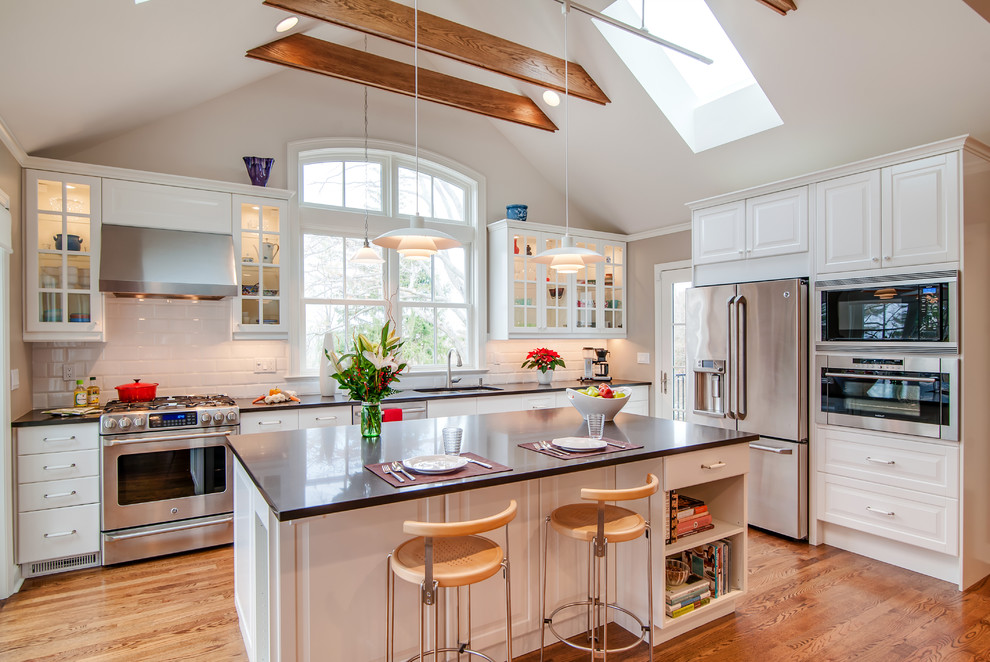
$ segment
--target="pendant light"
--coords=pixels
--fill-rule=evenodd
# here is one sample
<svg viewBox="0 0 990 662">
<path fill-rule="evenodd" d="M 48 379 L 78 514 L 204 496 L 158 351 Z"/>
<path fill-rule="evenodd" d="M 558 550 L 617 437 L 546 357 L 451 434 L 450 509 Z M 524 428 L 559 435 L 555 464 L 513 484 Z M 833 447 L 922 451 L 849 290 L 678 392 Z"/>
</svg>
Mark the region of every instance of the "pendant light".
<svg viewBox="0 0 990 662">
<path fill-rule="evenodd" d="M 365 202 L 364 221 L 365 227 L 363 247 L 358 250 L 349 260 L 352 264 L 381 264 L 385 261 L 383 257 L 369 245 L 368 187 L 367 177 L 366 175 L 365 188 Z M 368 152 L 368 87 L 364 85 L 364 161 L 367 174 Z M 367 34 L 364 37 L 364 48 L 367 52 Z"/>
<path fill-rule="evenodd" d="M 566 274 L 576 273 L 589 264 L 606 261 L 604 256 L 590 249 L 577 247 L 574 238 L 569 235 L 569 190 L 568 149 L 568 114 L 569 100 L 567 18 L 570 10 L 570 0 L 563 0 L 562 9 L 564 16 L 564 105 L 565 205 L 565 234 L 559 247 L 543 251 L 533 258 L 532 262 L 540 264 L 546 264 L 557 273 Z"/>
<path fill-rule="evenodd" d="M 415 136 L 415 170 L 416 212 L 410 222 L 409 227 L 386 232 L 371 242 L 382 247 L 395 249 L 401 256 L 415 260 L 428 260 L 439 251 L 462 246 L 459 241 L 446 233 L 425 227 L 425 220 L 419 213 L 419 151 L 418 128 L 418 90 L 419 86 L 418 47 L 418 0 L 414 4 L 414 114 Z"/>
</svg>

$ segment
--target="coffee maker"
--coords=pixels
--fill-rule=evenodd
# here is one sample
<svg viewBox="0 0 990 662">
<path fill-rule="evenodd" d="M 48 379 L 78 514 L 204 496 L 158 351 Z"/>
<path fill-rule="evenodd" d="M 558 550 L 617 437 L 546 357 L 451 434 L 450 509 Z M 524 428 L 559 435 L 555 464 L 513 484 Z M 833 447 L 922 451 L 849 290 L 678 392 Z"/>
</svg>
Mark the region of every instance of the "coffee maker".
<svg viewBox="0 0 990 662">
<path fill-rule="evenodd" d="M 591 382 L 595 381 L 593 374 L 593 366 L 596 356 L 595 348 L 591 347 L 584 347 L 582 349 L 584 368 L 584 373 L 579 381 L 584 382 Z"/>
<path fill-rule="evenodd" d="M 593 367 L 593 381 L 611 382 L 612 378 L 609 374 L 609 367 L 606 358 L 609 352 L 606 348 L 594 348 L 594 352 L 597 357 L 592 361 Z"/>
</svg>

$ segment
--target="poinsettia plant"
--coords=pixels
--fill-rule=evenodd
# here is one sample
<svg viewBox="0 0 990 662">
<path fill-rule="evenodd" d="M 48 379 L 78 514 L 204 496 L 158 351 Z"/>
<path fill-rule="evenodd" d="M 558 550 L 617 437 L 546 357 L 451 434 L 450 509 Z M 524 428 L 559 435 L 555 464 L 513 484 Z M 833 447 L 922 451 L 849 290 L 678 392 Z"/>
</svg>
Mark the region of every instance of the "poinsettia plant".
<svg viewBox="0 0 990 662">
<path fill-rule="evenodd" d="M 566 367 L 564 362 L 559 353 L 553 350 L 545 348 L 537 348 L 528 353 L 521 367 L 528 368 L 537 369 L 544 373 L 557 367 Z"/>
<path fill-rule="evenodd" d="M 377 403 L 397 391 L 390 385 L 399 381 L 399 376 L 408 365 L 399 359 L 399 350 L 404 343 L 391 328 L 391 321 L 387 321 L 375 343 L 362 333 L 353 337 L 353 351 L 339 356 L 333 352 L 324 350 L 326 357 L 331 363 L 336 372 L 331 375 L 349 395 L 351 400 L 372 403 Z"/>
</svg>

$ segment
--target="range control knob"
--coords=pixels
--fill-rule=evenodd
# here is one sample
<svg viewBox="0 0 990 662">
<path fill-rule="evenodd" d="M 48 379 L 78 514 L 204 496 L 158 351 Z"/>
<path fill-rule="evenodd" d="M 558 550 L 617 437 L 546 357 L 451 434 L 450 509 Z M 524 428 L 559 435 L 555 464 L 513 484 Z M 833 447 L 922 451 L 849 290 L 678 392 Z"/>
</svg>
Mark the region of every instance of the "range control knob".
<svg viewBox="0 0 990 662">
<path fill-rule="evenodd" d="M 228 412 L 227 412 L 225 417 L 227 421 L 231 422 L 235 422 L 237 419 L 237 413 L 234 411 L 230 411 Z"/>
<path fill-rule="evenodd" d="M 113 429 L 117 427 L 117 421 L 112 418 L 104 420 L 103 425 L 105 429 Z"/>
<path fill-rule="evenodd" d="M 119 421 L 118 425 L 121 430 L 126 429 L 130 427 L 132 423 L 130 419 L 126 417 L 122 417 Z"/>
<path fill-rule="evenodd" d="M 212 422 L 212 417 L 209 413 L 205 412 L 201 414 L 200 421 L 202 424 L 207 425 Z"/>
<path fill-rule="evenodd" d="M 220 412 L 215 412 L 212 417 L 214 422 L 219 424 L 220 423 L 224 420 L 224 415 Z"/>
<path fill-rule="evenodd" d="M 133 419 L 133 423 L 135 427 L 143 427 L 145 422 L 143 417 L 142 416 L 138 416 Z"/>
</svg>

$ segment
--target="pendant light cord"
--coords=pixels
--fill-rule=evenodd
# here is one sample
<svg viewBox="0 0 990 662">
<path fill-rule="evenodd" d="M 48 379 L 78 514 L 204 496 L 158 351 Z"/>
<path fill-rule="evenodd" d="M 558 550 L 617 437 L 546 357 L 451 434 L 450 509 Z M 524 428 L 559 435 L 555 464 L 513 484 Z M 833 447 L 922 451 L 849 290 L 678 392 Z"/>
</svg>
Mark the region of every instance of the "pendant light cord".
<svg viewBox="0 0 990 662">
<path fill-rule="evenodd" d="M 420 216 L 419 195 L 419 141 L 418 118 L 418 98 L 419 78 L 418 55 L 418 0 L 414 0 L 414 121 L 415 159 L 415 170 L 416 174 L 414 186 L 416 205 L 415 211 L 417 216 Z"/>
<path fill-rule="evenodd" d="M 564 127 L 565 169 L 565 236 L 569 236 L 569 159 L 568 148 L 569 126 L 569 88 L 568 49 L 567 20 L 570 9 L 570 0 L 564 0 L 563 8 L 564 16 L 564 59 L 565 63 L 564 72 Z"/>
<path fill-rule="evenodd" d="M 363 96 L 364 124 L 364 156 L 365 178 L 364 186 L 365 194 L 365 206 L 364 215 L 365 233 L 364 245 L 368 247 L 369 243 L 368 236 L 369 236 L 368 191 L 369 187 L 368 182 L 368 86 L 365 84 Z M 364 36 L 364 50 L 367 54 L 367 33 Z"/>
</svg>

